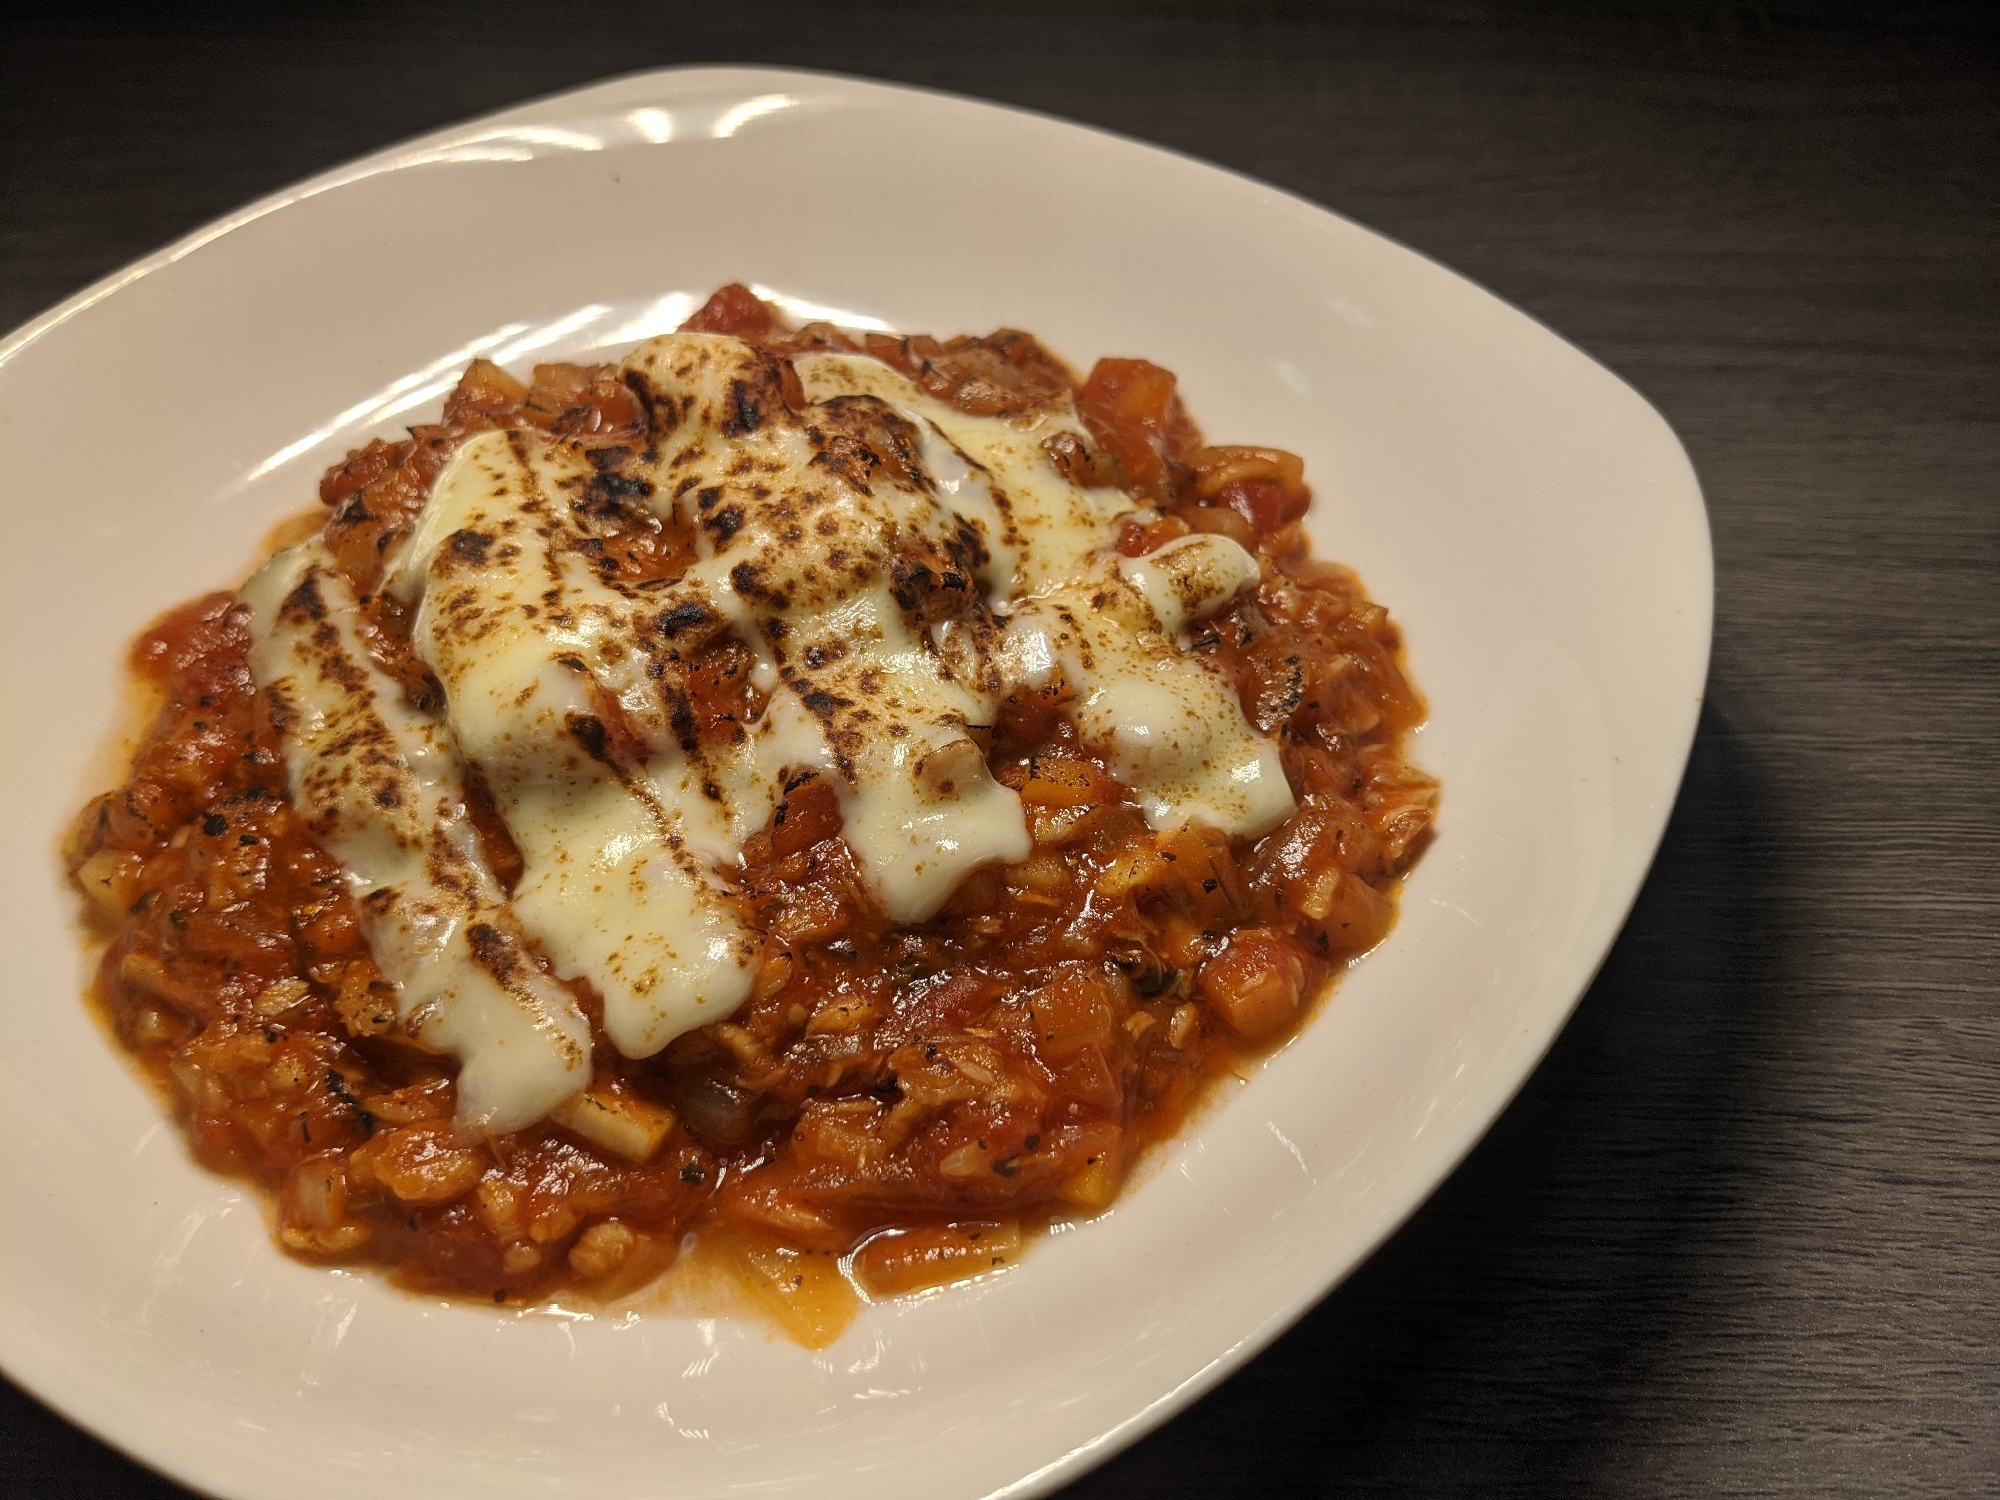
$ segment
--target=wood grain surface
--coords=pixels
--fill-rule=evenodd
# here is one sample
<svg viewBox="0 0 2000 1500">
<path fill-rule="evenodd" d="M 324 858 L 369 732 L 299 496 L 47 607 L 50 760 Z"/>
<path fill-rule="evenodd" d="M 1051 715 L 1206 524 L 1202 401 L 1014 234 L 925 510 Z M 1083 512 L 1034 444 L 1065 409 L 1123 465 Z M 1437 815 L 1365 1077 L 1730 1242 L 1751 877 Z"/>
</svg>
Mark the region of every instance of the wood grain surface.
<svg viewBox="0 0 2000 1500">
<path fill-rule="evenodd" d="M 1974 11 L 1761 6 L 1367 7 L 1025 4 L 704 8 L 609 1 L 569 10 L 498 0 L 475 9 L 315 6 L 310 22 L 177 8 L 119 16 L 43 13 L 0 34 L 0 328 L 259 193 L 417 131 L 620 71 L 705 60 L 802 64 L 951 89 L 1103 125 L 1225 164 L 1343 212 L 1467 273 L 1557 329 L 1641 388 L 1682 435 L 1706 486 L 1717 554 L 1718 619 L 1708 701 L 1671 829 L 1622 938 L 1553 1052 L 1491 1134 L 1414 1220 L 1292 1332 L 1199 1405 L 1074 1486 L 1072 1496 L 2000 1495 L 2000 398 L 2000 31 Z M 0 1496 L 128 1499 L 185 1494 L 0 1386 Z M 143 387 L 145 371 L 106 371 L 108 410 Z"/>
</svg>

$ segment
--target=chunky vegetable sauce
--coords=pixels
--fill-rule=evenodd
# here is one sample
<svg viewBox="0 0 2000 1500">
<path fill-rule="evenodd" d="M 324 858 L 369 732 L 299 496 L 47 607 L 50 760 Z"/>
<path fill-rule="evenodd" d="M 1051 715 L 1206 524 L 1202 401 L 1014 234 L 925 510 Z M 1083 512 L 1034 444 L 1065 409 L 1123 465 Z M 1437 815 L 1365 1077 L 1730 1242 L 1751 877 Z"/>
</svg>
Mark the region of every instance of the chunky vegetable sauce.
<svg viewBox="0 0 2000 1500">
<path fill-rule="evenodd" d="M 1297 811 L 1260 840 L 1233 839 L 1196 823 L 1156 832 L 1092 745 L 1079 741 L 1063 676 L 1008 697 L 990 733 L 989 766 L 1023 803 L 1034 845 L 1025 861 L 975 870 L 933 919 L 898 927 L 872 903 L 842 832 L 841 803 L 823 777 L 800 775 L 729 877 L 764 944 L 747 1004 L 638 1061 L 597 1040 L 591 1090 L 541 1125 L 481 1138 L 453 1126 L 455 1065 L 403 1037 L 342 872 L 288 802 L 280 724 L 251 674 L 246 609 L 228 592 L 187 603 L 144 632 L 131 659 L 165 704 L 121 787 L 86 807 L 71 841 L 71 869 L 109 932 L 96 992 L 126 1045 L 169 1087 L 201 1160 L 274 1189 L 282 1243 L 303 1256 L 386 1264 L 412 1286 L 509 1302 L 581 1285 L 614 1291 L 657 1273 L 692 1228 L 712 1236 L 777 1307 L 842 1258 L 860 1286 L 884 1295 L 983 1271 L 1015 1253 L 1025 1225 L 1108 1206 L 1140 1150 L 1172 1133 L 1218 1074 L 1294 1027 L 1342 963 L 1378 943 L 1393 921 L 1397 885 L 1429 835 L 1437 787 L 1402 756 L 1424 706 L 1401 669 L 1396 628 L 1347 570 L 1309 558 L 1300 522 L 1310 498 L 1297 457 L 1268 448 L 1207 446 L 1179 402 L 1172 374 L 1140 359 L 1102 359 L 1083 382 L 1026 334 L 939 341 L 784 326 L 749 292 L 725 287 L 688 326 L 746 338 L 783 357 L 833 349 L 874 355 L 961 411 L 992 416 L 1069 398 L 1093 441 L 1061 433 L 1047 458 L 1079 485 L 1120 485 L 1142 503 L 1114 545 L 1134 558 L 1196 531 L 1223 534 L 1255 553 L 1262 581 L 1192 629 L 1185 646 L 1232 685 L 1251 726 L 1276 740 Z M 411 620 L 377 585 L 455 446 L 477 431 L 529 427 L 583 450 L 607 476 L 645 436 L 650 413 L 608 366 L 540 365 L 526 385 L 482 360 L 469 369 L 437 424 L 353 452 L 321 481 L 327 548 L 365 608 L 367 650 L 413 704 L 435 706 L 441 688 L 410 647 Z M 696 557 L 696 538 L 604 484 L 583 499 L 601 564 L 625 580 L 675 580 Z M 720 632 L 695 655 L 686 693 L 691 734 L 727 737 L 764 710 L 745 646 Z M 510 888 L 522 863 L 476 779 L 466 793 L 488 867 Z M 596 1030 L 602 1005 L 581 981 L 570 986 Z"/>
</svg>

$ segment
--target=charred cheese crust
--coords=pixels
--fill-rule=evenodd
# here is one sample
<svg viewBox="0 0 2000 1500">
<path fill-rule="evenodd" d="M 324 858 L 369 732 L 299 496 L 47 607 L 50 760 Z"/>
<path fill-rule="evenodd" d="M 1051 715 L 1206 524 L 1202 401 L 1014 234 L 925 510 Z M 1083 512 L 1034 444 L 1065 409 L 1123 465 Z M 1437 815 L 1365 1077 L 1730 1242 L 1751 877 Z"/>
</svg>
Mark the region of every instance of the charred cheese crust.
<svg viewBox="0 0 2000 1500">
<path fill-rule="evenodd" d="M 1259 581 L 1259 562 L 1227 537 L 1195 534 L 1140 559 L 1119 559 L 1110 545 L 1135 503 L 1121 491 L 1078 488 L 1046 456 L 1044 438 L 1083 431 L 1066 400 L 1010 416 L 970 417 L 862 354 L 808 354 L 794 364 L 804 403 L 787 402 L 782 360 L 734 337 L 684 332 L 650 341 L 623 361 L 622 377 L 650 414 L 649 440 L 618 483 L 698 539 L 698 560 L 663 588 L 634 583 L 596 562 L 580 501 L 600 478 L 588 454 L 531 429 L 483 432 L 464 442 L 440 474 L 413 532 L 390 559 L 383 587 L 415 613 L 412 645 L 445 689 L 441 718 L 410 709 L 369 659 L 354 623 L 356 604 L 316 541 L 279 555 L 248 587 L 257 680 L 294 709 L 284 723 L 292 793 L 369 911 L 369 938 L 414 1040 L 461 1058 L 460 1122 L 512 1130 L 542 1117 L 590 1080 L 589 1029 L 560 980 L 585 980 L 602 1000 L 604 1032 L 622 1054 L 639 1058 L 737 1009 L 749 992 L 763 942 L 730 887 L 744 847 L 801 773 L 824 775 L 840 798 L 846 839 L 874 901 L 899 924 L 931 917 L 974 868 L 1025 859 L 1032 845 L 1018 796 L 991 775 L 982 741 L 1007 693 L 1063 675 L 1076 695 L 1075 727 L 1133 792 L 1154 829 L 1196 820 L 1243 838 L 1267 833 L 1295 809 L 1273 740 L 1248 724 L 1232 685 L 1186 650 L 1181 632 Z M 680 684 L 692 653 L 727 631 L 752 652 L 763 711 L 718 741 L 689 731 Z M 481 775 L 525 862 L 510 900 L 481 862 L 463 804 L 468 768 Z"/>
</svg>

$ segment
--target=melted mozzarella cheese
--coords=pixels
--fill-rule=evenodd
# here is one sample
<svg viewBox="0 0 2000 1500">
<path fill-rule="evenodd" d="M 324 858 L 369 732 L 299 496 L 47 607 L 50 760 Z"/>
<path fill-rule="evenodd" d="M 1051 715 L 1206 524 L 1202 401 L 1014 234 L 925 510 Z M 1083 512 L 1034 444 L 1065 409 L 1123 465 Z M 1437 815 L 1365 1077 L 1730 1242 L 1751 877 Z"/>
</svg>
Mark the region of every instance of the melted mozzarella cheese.
<svg viewBox="0 0 2000 1500">
<path fill-rule="evenodd" d="M 1116 565 L 1123 581 L 1143 598 L 1155 629 L 1167 637 L 1177 636 L 1186 625 L 1215 612 L 1261 579 L 1259 562 L 1234 541 L 1218 535 L 1197 534 L 1178 539 L 1138 558 L 1121 558 Z"/>
<path fill-rule="evenodd" d="M 1018 677 L 1032 687 L 1045 683 L 1059 666 L 1078 699 L 1070 712 L 1080 738 L 1103 753 L 1114 775 L 1135 793 L 1150 827 L 1161 829 L 1200 820 L 1235 836 L 1260 837 L 1289 815 L 1296 807 L 1274 742 L 1252 730 L 1229 683 L 1173 643 L 1160 610 L 1176 625 L 1221 607 L 1237 590 L 1206 594 L 1192 614 L 1180 602 L 1186 594 L 1171 589 L 1157 610 L 1152 598 L 1164 568 L 1130 577 L 1126 565 L 1101 563 L 1092 571 L 1020 606 L 1010 626 L 1008 645 Z M 1224 537 L 1196 539 L 1241 554 L 1240 561 L 1225 556 L 1214 567 L 1221 580 L 1257 576 L 1255 561 Z"/>
<path fill-rule="evenodd" d="M 442 682 L 459 747 L 480 767 L 525 863 L 513 900 L 516 915 L 564 977 L 587 979 L 603 999 L 605 1034 L 628 1056 L 649 1056 L 682 1032 L 729 1015 L 748 993 L 757 946 L 720 881 L 686 846 L 679 803 L 645 768 L 621 764 L 612 748 L 609 699 L 635 723 L 664 723 L 667 713 L 646 687 L 640 606 L 596 577 L 585 563 L 563 486 L 587 476 L 588 466 L 563 450 L 529 444 L 519 435 L 492 431 L 467 440 L 444 470 L 390 586 L 404 596 L 422 590 L 411 641 Z"/>
<path fill-rule="evenodd" d="M 395 684 L 374 665 L 357 631 L 358 610 L 350 589 L 316 541 L 278 554 L 242 591 L 251 612 L 253 674 L 273 698 L 284 734 L 292 799 L 321 843 L 344 866 L 377 966 L 398 988 L 398 1018 L 417 1042 L 461 1059 L 456 1109 L 461 1124 L 505 1133 L 532 1123 L 590 1081 L 588 1026 L 570 994 L 541 971 L 525 951 L 467 817 L 461 770 L 443 725 L 405 705 Z"/>
<path fill-rule="evenodd" d="M 973 868 L 1026 858 L 1032 846 L 1018 796 L 993 778 L 981 747 L 1006 694 L 1062 673 L 1076 694 L 1075 723 L 1160 828 L 1197 818 L 1236 835 L 1261 835 L 1293 809 L 1274 743 L 1254 733 L 1227 681 L 1186 650 L 1181 632 L 1259 580 L 1258 561 L 1225 537 L 1196 535 L 1135 560 L 1107 550 L 1134 504 L 1123 492 L 1074 486 L 1043 450 L 1049 436 L 1084 432 L 1066 401 L 1003 417 L 969 417 L 867 356 L 818 353 L 795 361 L 807 405 L 789 405 L 780 361 L 732 337 L 677 333 L 639 347 L 622 370 L 652 416 L 647 448 L 622 460 L 616 484 L 697 537 L 698 560 L 665 587 L 638 586 L 599 562 L 586 513 L 605 477 L 577 450 L 529 430 L 475 434 L 449 460 L 384 586 L 415 611 L 411 644 L 445 687 L 445 724 L 407 710 L 360 646 L 352 597 L 318 552 L 282 555 L 244 593 L 258 615 L 257 675 L 303 706 L 287 735 L 296 795 L 363 895 L 392 890 L 369 933 L 413 1031 L 466 1059 L 461 1101 L 497 1130 L 534 1120 L 588 1079 L 588 1033 L 567 994 L 518 951 L 524 933 L 562 978 L 586 980 L 602 999 L 605 1035 L 626 1056 L 648 1056 L 683 1032 L 731 1014 L 748 994 L 760 946 L 728 885 L 745 845 L 802 772 L 826 777 L 843 807 L 843 834 L 874 900 L 898 923 L 929 918 Z M 750 650 L 764 707 L 746 723 L 695 724 L 687 693 L 695 660 L 724 631 Z M 525 863 L 510 904 L 493 886 L 464 815 L 460 754 L 480 771 Z M 345 724 L 363 717 L 394 747 L 408 802 L 372 811 L 358 790 L 377 769 L 351 755 Z M 335 618 L 332 648 L 292 619 L 289 599 L 308 578 Z M 474 928 L 503 934 L 521 961 L 484 988 Z M 474 872 L 456 887 L 424 874 L 425 861 L 449 857 Z M 446 915 L 443 891 L 463 888 L 469 907 Z"/>
<path fill-rule="evenodd" d="M 1260 836 L 1290 814 L 1295 806 L 1273 743 L 1253 732 L 1230 685 L 1174 643 L 1184 626 L 1223 607 L 1261 577 L 1257 560 L 1234 541 L 1217 535 L 1193 535 L 1113 566 L 1099 559 L 1134 506 L 1122 491 L 1078 488 L 1056 469 L 1040 445 L 1057 431 L 1085 435 L 1072 410 L 1056 404 L 1014 417 L 972 417 L 933 397 L 881 361 L 853 355 L 816 354 L 796 362 L 803 387 L 814 400 L 862 392 L 886 401 L 923 433 L 940 500 L 991 530 L 994 515 L 1012 567 L 1006 595 L 994 607 L 1010 618 L 994 652 L 1005 685 L 1044 685 L 1059 665 L 1078 695 L 1077 731 L 1105 754 L 1115 775 L 1136 793 L 1151 826 L 1163 829 L 1195 818 L 1238 836 Z"/>
<path fill-rule="evenodd" d="M 680 333 L 643 345 L 624 365 L 651 392 L 652 408 L 680 414 L 642 470 L 654 488 L 654 503 L 696 526 L 704 558 L 684 578 L 759 656 L 764 680 L 795 723 L 800 707 L 818 724 L 825 750 L 812 762 L 829 770 L 843 808 L 845 837 L 877 902 L 899 923 L 934 914 L 965 874 L 984 863 L 1025 859 L 1031 843 L 1017 795 L 992 779 L 974 735 L 992 724 L 1001 690 L 976 641 L 998 628 L 972 585 L 991 564 L 990 542 L 1001 540 L 969 501 L 965 513 L 941 502 L 924 464 L 919 430 L 870 393 L 850 390 L 797 414 L 785 404 L 772 358 L 732 338 Z"/>
<path fill-rule="evenodd" d="M 894 407 L 923 432 L 924 451 L 940 500 L 980 526 L 996 561 L 996 608 L 1003 610 L 1016 598 L 1035 595 L 1074 576 L 1079 562 L 1113 542 L 1121 521 L 1135 510 L 1132 498 L 1116 488 L 1086 489 L 1072 484 L 1051 462 L 1041 444 L 1061 432 L 1088 441 L 1088 433 L 1066 401 L 1010 416 L 972 416 L 932 396 L 894 368 L 867 356 L 822 352 L 795 361 L 806 396 L 817 401 L 848 394 L 870 394 Z"/>
</svg>

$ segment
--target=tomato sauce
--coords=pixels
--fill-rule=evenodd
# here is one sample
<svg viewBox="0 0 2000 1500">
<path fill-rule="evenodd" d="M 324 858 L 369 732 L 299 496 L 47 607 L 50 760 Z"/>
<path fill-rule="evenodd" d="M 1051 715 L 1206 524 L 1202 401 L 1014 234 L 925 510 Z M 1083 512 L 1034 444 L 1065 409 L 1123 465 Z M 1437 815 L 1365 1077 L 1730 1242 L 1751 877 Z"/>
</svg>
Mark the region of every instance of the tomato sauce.
<svg viewBox="0 0 2000 1500">
<path fill-rule="evenodd" d="M 170 1091 L 200 1159 L 275 1192 L 281 1242 L 297 1254 L 389 1266 L 408 1286 L 507 1302 L 583 1287 L 615 1292 L 659 1272 L 692 1228 L 713 1237 L 808 1343 L 825 1327 L 785 1312 L 836 1265 L 867 1291 L 887 1296 L 1004 1265 L 1036 1223 L 1108 1207 L 1140 1151 L 1172 1134 L 1215 1079 L 1292 1031 L 1346 961 L 1382 940 L 1394 919 L 1397 884 L 1429 837 L 1437 786 L 1403 757 L 1424 705 L 1403 672 L 1396 627 L 1347 570 L 1309 558 L 1300 522 L 1311 500 L 1297 457 L 1274 449 L 1207 446 L 1179 402 L 1172 373 L 1138 359 L 1104 359 L 1081 381 L 1026 334 L 940 341 L 786 327 L 750 292 L 721 290 L 687 326 L 749 338 L 783 354 L 837 347 L 875 354 L 964 411 L 1004 414 L 1069 394 L 1093 442 L 1065 436 L 1048 456 L 1081 484 L 1118 483 L 1153 509 L 1115 539 L 1132 556 L 1198 530 L 1230 536 L 1261 558 L 1263 582 L 1196 628 L 1190 647 L 1234 686 L 1248 720 L 1278 741 L 1298 810 L 1254 843 L 1194 825 L 1159 833 L 1070 724 L 1062 680 L 1009 698 L 991 734 L 990 766 L 1022 799 L 1034 843 L 1026 861 L 976 870 L 933 920 L 898 928 L 872 904 L 842 836 L 840 802 L 821 779 L 799 778 L 730 877 L 768 941 L 750 999 L 734 1017 L 683 1036 L 650 1060 L 623 1059 L 597 1029 L 594 1093 L 630 1100 L 661 1127 L 636 1160 L 553 1123 L 478 1139 L 454 1129 L 454 1066 L 398 1035 L 394 994 L 371 960 L 341 871 L 289 807 L 280 739 L 249 670 L 246 615 L 229 593 L 172 610 L 134 643 L 131 662 L 164 703 L 122 786 L 86 807 L 70 842 L 70 865 L 107 938 L 95 991 L 124 1043 Z M 368 609 L 368 647 L 412 703 L 438 709 L 443 694 L 408 642 L 410 621 L 373 589 L 456 444 L 483 428 L 530 426 L 578 446 L 612 476 L 647 417 L 613 367 L 539 366 L 526 384 L 481 360 L 469 369 L 436 424 L 354 451 L 322 481 L 328 547 Z M 592 543 L 621 577 L 671 580 L 695 558 L 694 539 L 610 483 L 590 489 Z M 694 673 L 689 705 L 697 734 L 723 733 L 762 712 L 743 647 L 719 635 Z M 503 887 L 521 863 L 475 780 L 470 811 Z M 602 1006 L 579 984 L 578 1000 L 595 1025 Z"/>
</svg>

